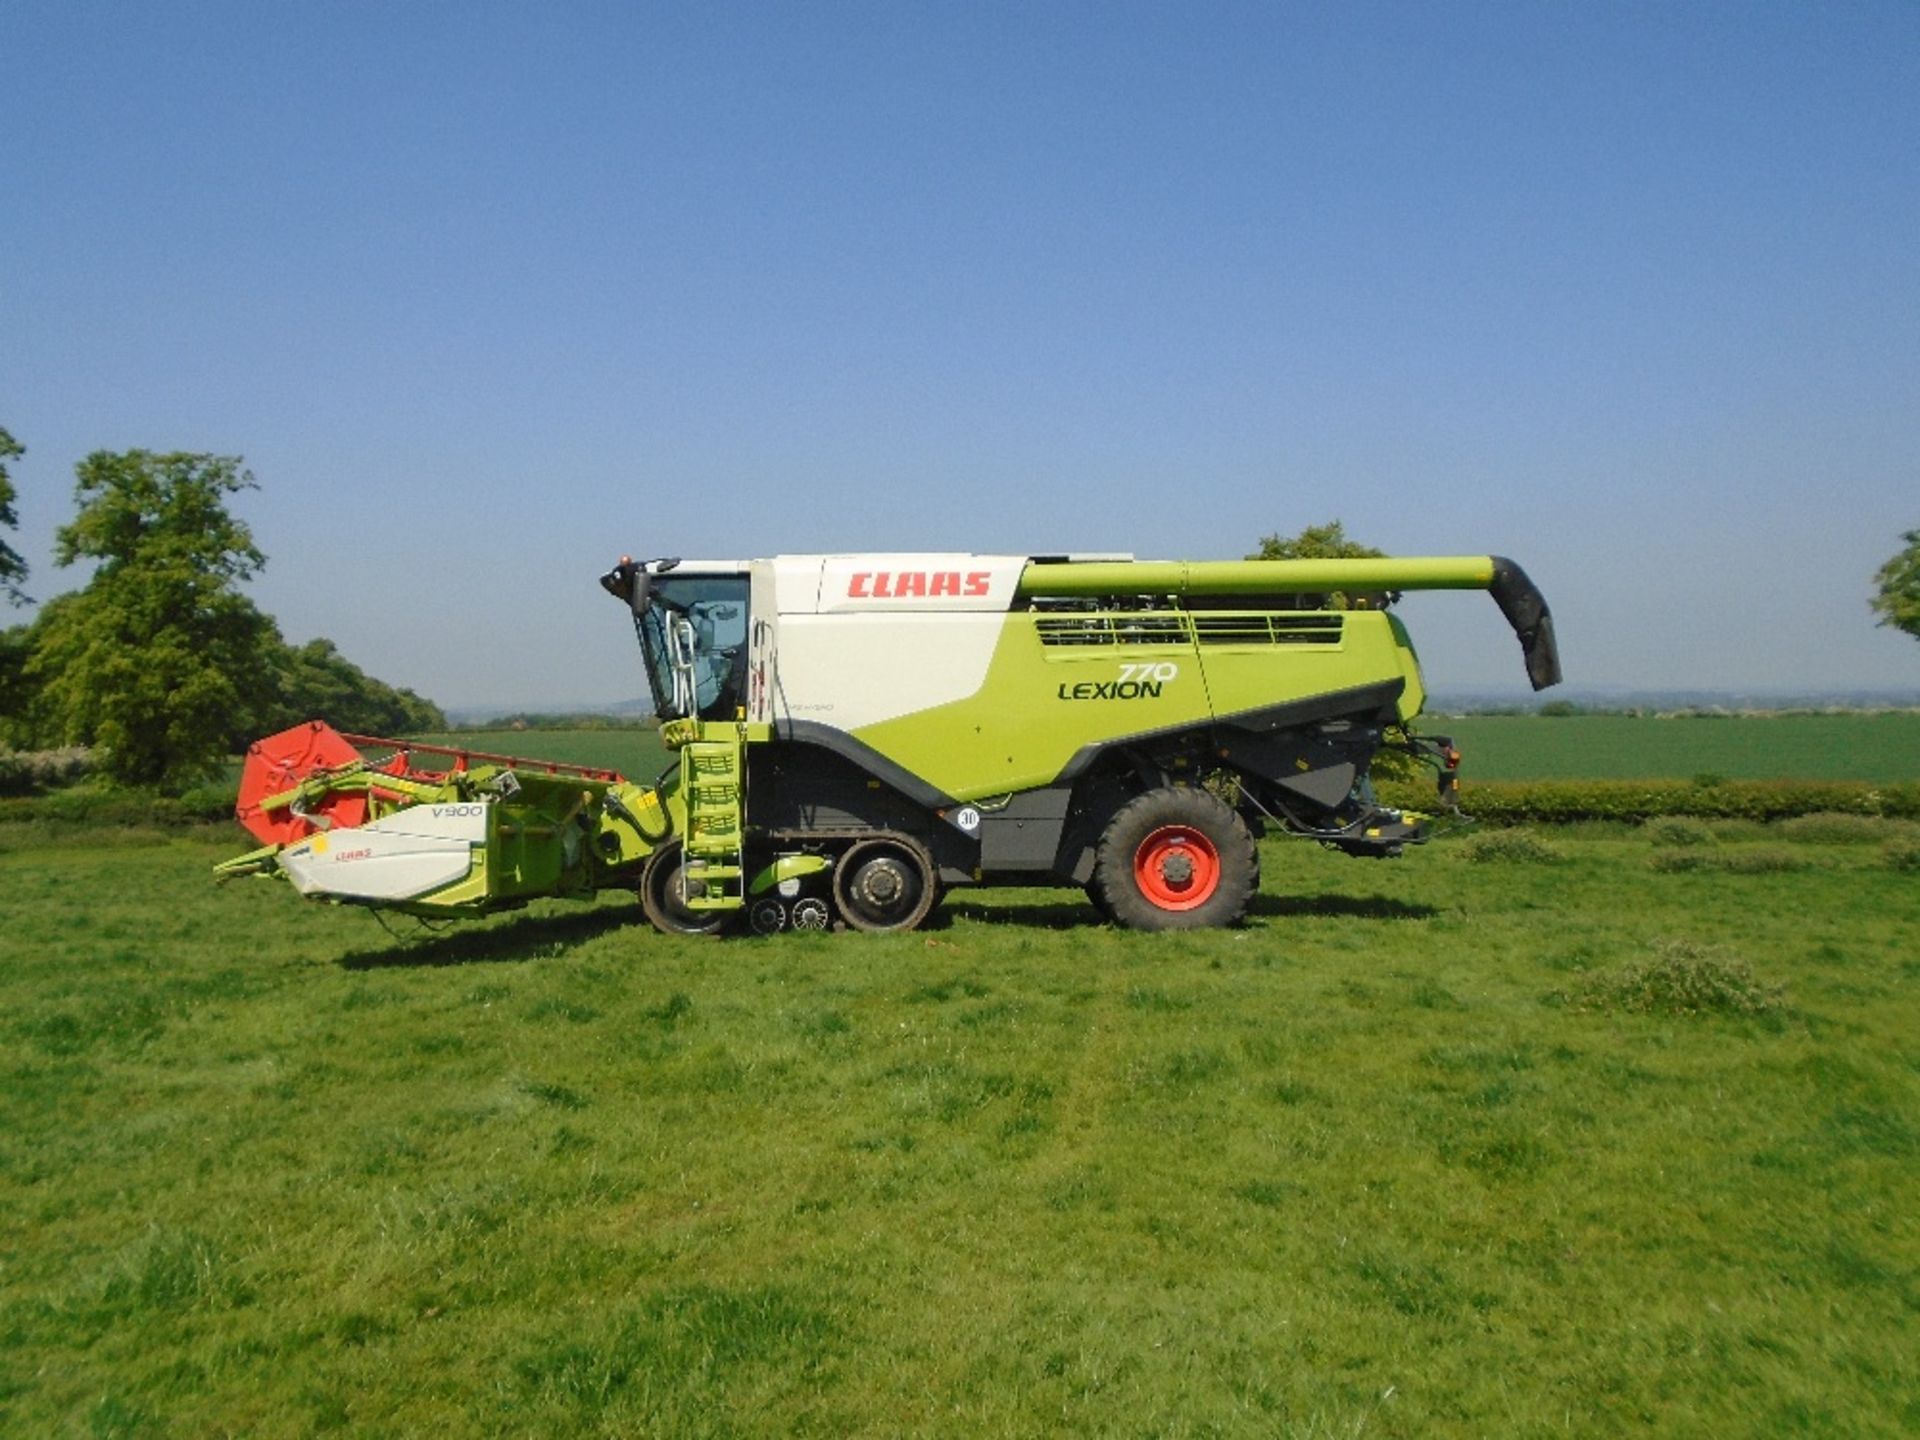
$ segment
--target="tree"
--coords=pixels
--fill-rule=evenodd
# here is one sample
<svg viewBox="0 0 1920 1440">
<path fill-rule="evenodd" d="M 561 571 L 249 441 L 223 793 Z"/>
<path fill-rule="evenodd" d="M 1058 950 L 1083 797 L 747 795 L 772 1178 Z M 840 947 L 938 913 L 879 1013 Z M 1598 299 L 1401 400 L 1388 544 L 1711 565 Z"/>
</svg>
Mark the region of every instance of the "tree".
<svg viewBox="0 0 1920 1440">
<path fill-rule="evenodd" d="M 4 427 L 0 427 L 0 528 L 9 529 L 16 528 L 18 524 L 14 503 L 16 492 L 7 469 L 7 462 L 24 454 L 25 450 Z M 30 603 L 30 599 L 18 586 L 26 577 L 29 568 L 23 558 L 4 541 L 0 539 L 0 591 L 13 606 Z"/>
<path fill-rule="evenodd" d="M 39 689 L 32 701 L 34 724 L 52 742 L 98 745 L 105 774 L 127 784 L 170 784 L 202 775 L 254 734 L 271 708 L 271 659 L 279 638 L 273 624 L 237 587 L 265 563 L 249 532 L 225 507 L 229 496 L 256 485 L 237 457 L 132 450 L 124 453 L 96 452 L 76 466 L 78 515 L 56 534 L 56 560 L 63 567 L 87 558 L 100 562 L 86 588 L 51 601 L 35 624 L 26 678 Z"/>
<path fill-rule="evenodd" d="M 32 701 L 35 688 L 27 679 L 26 667 L 31 651 L 31 631 L 26 625 L 0 629 L 0 749 L 11 745 L 31 749 L 31 736 L 25 725 L 25 718 Z"/>
<path fill-rule="evenodd" d="M 1256 552 L 1245 557 L 1250 560 L 1335 559 L 1352 558 L 1383 558 L 1386 552 L 1350 540 L 1345 534 L 1343 522 L 1335 518 L 1324 525 L 1305 527 L 1297 536 L 1283 537 L 1276 533 L 1262 537 Z M 1298 609 L 1386 608 L 1401 598 L 1398 592 L 1383 592 L 1349 596 L 1340 591 L 1325 595 L 1298 595 L 1293 598 Z"/>
<path fill-rule="evenodd" d="M 1869 606 L 1881 615 L 1880 624 L 1893 627 L 1920 639 L 1920 529 L 1904 533 L 1905 548 L 1886 563 L 1876 574 L 1878 590 Z"/>
<path fill-rule="evenodd" d="M 270 728 L 279 729 L 313 718 L 323 718 L 339 730 L 381 736 L 405 736 L 446 729 L 447 719 L 438 706 L 407 689 L 398 689 L 368 675 L 340 653 L 332 641 L 320 637 L 300 647 L 279 646 L 274 657 L 274 682 L 279 701 Z"/>
<path fill-rule="evenodd" d="M 1386 552 L 1351 541 L 1345 534 L 1343 522 L 1335 518 L 1324 525 L 1306 527 L 1298 535 L 1284 538 L 1276 533 L 1261 538 L 1258 550 L 1245 558 L 1259 560 L 1344 558 L 1383 558 Z"/>
</svg>

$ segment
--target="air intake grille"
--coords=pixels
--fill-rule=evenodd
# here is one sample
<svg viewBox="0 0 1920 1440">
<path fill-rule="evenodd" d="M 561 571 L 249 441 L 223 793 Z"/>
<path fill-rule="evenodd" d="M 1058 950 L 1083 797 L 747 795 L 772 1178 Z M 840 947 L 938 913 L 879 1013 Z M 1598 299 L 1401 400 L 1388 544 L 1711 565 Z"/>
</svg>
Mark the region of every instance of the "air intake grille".
<svg viewBox="0 0 1920 1440">
<path fill-rule="evenodd" d="M 1295 644 L 1338 645 L 1342 638 L 1343 616 L 1337 613 L 1287 614 L 1259 613 L 1234 614 L 1138 613 L 1121 612 L 1046 616 L 1035 619 L 1040 644 L 1049 647 L 1104 647 L 1159 646 L 1198 643 L 1202 645 L 1272 645 Z"/>
<path fill-rule="evenodd" d="M 1341 639 L 1343 618 L 1339 613 L 1302 615 L 1250 614 L 1202 615 L 1193 617 L 1197 641 L 1203 645 L 1338 644 Z"/>
</svg>

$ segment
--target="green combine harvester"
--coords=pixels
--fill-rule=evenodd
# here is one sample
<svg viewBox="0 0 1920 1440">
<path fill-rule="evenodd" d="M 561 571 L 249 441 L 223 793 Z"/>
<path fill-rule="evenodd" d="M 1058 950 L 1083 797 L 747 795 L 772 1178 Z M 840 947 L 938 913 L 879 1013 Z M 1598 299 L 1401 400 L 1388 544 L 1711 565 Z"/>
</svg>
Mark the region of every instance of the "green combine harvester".
<svg viewBox="0 0 1920 1440">
<path fill-rule="evenodd" d="M 600 583 L 631 611 L 663 739 L 678 763 L 651 786 L 606 771 L 338 733 L 317 720 L 257 743 L 248 755 L 237 816 L 264 846 L 217 868 L 222 875 L 279 875 L 306 897 L 433 917 L 485 914 L 541 898 L 636 888 L 648 919 L 666 933 L 705 934 L 727 928 L 905 930 L 921 925 L 950 885 L 1078 886 L 1112 923 L 1147 931 L 1227 925 L 1240 919 L 1260 880 L 1255 838 L 1269 826 L 1360 856 L 1391 856 L 1427 837 L 1427 817 L 1378 805 L 1368 771 L 1381 750 L 1404 751 L 1435 768 L 1442 803 L 1452 802 L 1459 756 L 1448 741 L 1409 728 L 1425 702 L 1421 673 L 1405 628 L 1384 606 L 1392 592 L 1419 589 L 1489 590 L 1517 634 L 1535 690 L 1561 679 L 1549 608 L 1521 568 L 1500 557 L 1146 563 L 1124 557 L 865 554 L 736 561 L 622 560 Z"/>
</svg>

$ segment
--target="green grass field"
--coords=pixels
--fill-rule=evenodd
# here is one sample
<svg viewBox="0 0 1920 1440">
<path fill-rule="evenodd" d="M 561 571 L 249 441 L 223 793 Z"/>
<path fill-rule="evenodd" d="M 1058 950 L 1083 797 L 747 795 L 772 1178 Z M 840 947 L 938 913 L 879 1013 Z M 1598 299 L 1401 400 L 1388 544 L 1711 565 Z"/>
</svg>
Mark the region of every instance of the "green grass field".
<svg viewBox="0 0 1920 1440">
<path fill-rule="evenodd" d="M 1421 723 L 1428 732 L 1451 734 L 1464 751 L 1467 777 L 1500 780 L 1685 778 L 1708 773 L 1731 779 L 1857 780 L 1883 783 L 1920 779 L 1920 712 L 1875 714 L 1792 714 L 1705 718 L 1660 718 L 1617 715 L 1432 717 Z"/>
<path fill-rule="evenodd" d="M 1423 730 L 1452 734 L 1465 752 L 1468 783 L 1475 779 L 1524 780 L 1576 778 L 1687 778 L 1710 773 L 1730 779 L 1864 780 L 1884 783 L 1920 779 L 1920 712 L 1876 714 L 1794 714 L 1716 718 L 1639 718 L 1620 715 L 1432 717 L 1422 722 Z M 651 780 L 669 761 L 654 731 L 635 729 L 456 733 L 425 737 L 436 742 L 618 769 L 633 778 Z"/>
<path fill-rule="evenodd" d="M 206 868 L 241 839 L 0 831 L 0 1432 L 15 1436 L 386 1435 L 1895 1436 L 1920 1429 L 1920 876 L 1881 860 L 1890 828 L 1863 822 L 1675 848 L 1600 829 L 1550 837 L 1561 863 L 1529 862 L 1525 843 L 1448 840 L 1388 865 L 1270 841 L 1265 896 L 1243 929 L 1163 938 L 1110 931 L 1071 895 L 1020 891 L 952 899 L 928 933 L 694 942 L 652 936 L 616 898 L 397 943 L 365 915 L 305 905 L 277 884 L 211 885 Z M 1581 1002 L 1654 993 L 1610 979 L 1677 944 L 1707 977 L 1785 987 L 1750 1013 L 1635 1013 Z"/>
<path fill-rule="evenodd" d="M 671 761 L 654 728 L 448 732 L 416 737 L 421 742 L 467 748 L 479 751 L 618 770 L 629 778 L 650 783 Z"/>
</svg>

